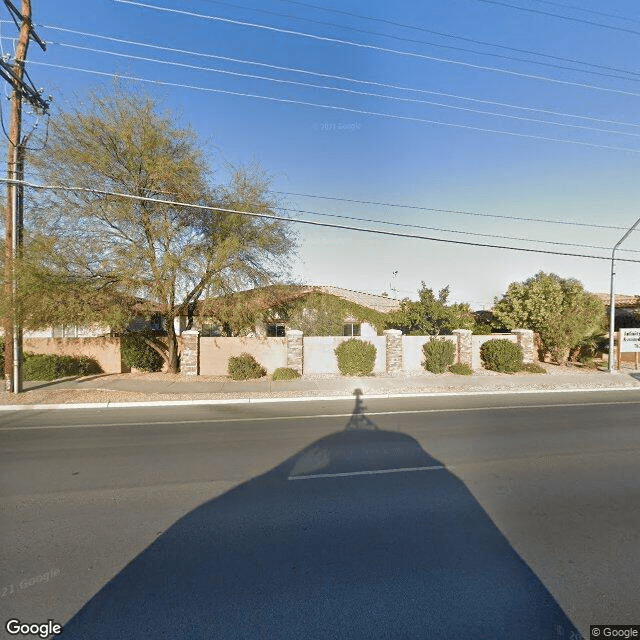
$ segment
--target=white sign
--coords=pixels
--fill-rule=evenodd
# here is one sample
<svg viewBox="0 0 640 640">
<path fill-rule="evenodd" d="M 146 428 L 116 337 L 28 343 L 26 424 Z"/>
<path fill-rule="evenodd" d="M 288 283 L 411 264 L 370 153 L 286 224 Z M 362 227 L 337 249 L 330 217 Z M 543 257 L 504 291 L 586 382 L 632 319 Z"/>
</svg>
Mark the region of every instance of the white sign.
<svg viewBox="0 0 640 640">
<path fill-rule="evenodd" d="M 620 329 L 620 352 L 640 352 L 640 329 L 632 328 Z"/>
</svg>

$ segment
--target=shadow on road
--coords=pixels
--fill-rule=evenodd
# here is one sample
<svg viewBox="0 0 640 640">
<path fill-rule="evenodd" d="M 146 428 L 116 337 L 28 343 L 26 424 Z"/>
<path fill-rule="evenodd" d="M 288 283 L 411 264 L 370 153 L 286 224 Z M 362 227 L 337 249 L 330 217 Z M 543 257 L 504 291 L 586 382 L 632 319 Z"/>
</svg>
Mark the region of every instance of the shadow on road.
<svg viewBox="0 0 640 640">
<path fill-rule="evenodd" d="M 493 640 L 520 638 L 565 640 L 580 635 L 548 591 L 510 545 L 462 482 L 409 436 L 380 429 L 365 416 L 360 395 L 356 393 L 356 407 L 346 429 L 320 439 L 275 468 L 206 503 L 184 516 L 110 581 L 66 626 L 60 638 L 180 639 L 185 638 L 395 639 L 414 638 Z"/>
<path fill-rule="evenodd" d="M 71 382 L 79 382 L 92 381 L 98 379 L 109 377 L 115 374 L 94 374 L 87 376 L 72 376 L 61 378 L 51 381 L 43 381 L 25 382 L 23 386 L 26 391 L 36 390 L 51 387 L 65 388 L 61 385 Z"/>
</svg>

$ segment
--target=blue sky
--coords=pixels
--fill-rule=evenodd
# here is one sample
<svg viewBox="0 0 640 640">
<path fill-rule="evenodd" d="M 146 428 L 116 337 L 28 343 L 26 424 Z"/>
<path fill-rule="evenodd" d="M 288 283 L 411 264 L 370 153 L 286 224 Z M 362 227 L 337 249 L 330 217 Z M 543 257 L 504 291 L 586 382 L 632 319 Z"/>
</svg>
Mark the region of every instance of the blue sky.
<svg viewBox="0 0 640 640">
<path fill-rule="evenodd" d="M 31 1 L 38 35 L 49 43 L 46 53 L 31 45 L 28 69 L 33 80 L 61 108 L 81 98 L 91 86 L 111 83 L 112 74 L 142 78 L 150 82 L 126 81 L 151 93 L 197 131 L 215 168 L 258 160 L 271 176 L 288 208 L 316 212 L 290 215 L 295 218 L 459 241 L 604 256 L 640 215 L 640 65 L 640 9 L 634 0 L 435 0 L 428 2 L 237 0 L 231 2 L 154 0 L 137 3 L 111 0 Z M 347 230 L 297 225 L 300 243 L 292 274 L 297 280 L 412 298 L 423 280 L 434 289 L 451 286 L 451 299 L 486 308 L 513 281 L 525 279 L 542 270 L 580 279 L 590 291 L 609 291 L 610 261 L 375 235 Z M 617 262 L 616 291 L 640 294 L 640 263 Z M 639 231 L 628 239 L 618 257 L 640 259 Z M 2 22 L 3 52 L 12 52 L 16 26 Z M 553 225 L 520 218 L 554 220 Z"/>
</svg>

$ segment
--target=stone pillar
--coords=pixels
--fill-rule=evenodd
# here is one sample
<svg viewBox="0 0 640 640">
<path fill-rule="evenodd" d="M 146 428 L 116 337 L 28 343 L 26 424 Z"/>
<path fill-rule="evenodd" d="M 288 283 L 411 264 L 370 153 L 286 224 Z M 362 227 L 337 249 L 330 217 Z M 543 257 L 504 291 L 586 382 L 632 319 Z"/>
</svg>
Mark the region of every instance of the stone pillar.
<svg viewBox="0 0 640 640">
<path fill-rule="evenodd" d="M 534 353 L 535 355 L 534 333 L 532 330 L 522 329 L 515 329 L 510 332 L 516 335 L 517 339 L 517 343 L 521 346 L 523 353 L 523 362 L 525 364 L 534 362 L 535 358 Z"/>
<path fill-rule="evenodd" d="M 199 375 L 200 352 L 200 332 L 196 330 L 189 330 L 182 333 L 183 346 L 180 364 L 181 373 L 188 376 L 195 376 Z"/>
<path fill-rule="evenodd" d="M 393 375 L 401 374 L 403 371 L 403 356 L 402 331 L 397 329 L 388 329 L 383 331 L 383 334 L 386 338 L 386 372 Z"/>
<path fill-rule="evenodd" d="M 457 337 L 457 351 L 458 357 L 457 362 L 461 364 L 465 364 L 472 368 L 473 368 L 473 352 L 472 331 L 467 329 L 456 329 L 451 332 Z"/>
<path fill-rule="evenodd" d="M 303 332 L 299 330 L 287 330 L 286 333 L 287 361 L 287 367 L 292 368 L 302 375 L 303 373 Z"/>
</svg>

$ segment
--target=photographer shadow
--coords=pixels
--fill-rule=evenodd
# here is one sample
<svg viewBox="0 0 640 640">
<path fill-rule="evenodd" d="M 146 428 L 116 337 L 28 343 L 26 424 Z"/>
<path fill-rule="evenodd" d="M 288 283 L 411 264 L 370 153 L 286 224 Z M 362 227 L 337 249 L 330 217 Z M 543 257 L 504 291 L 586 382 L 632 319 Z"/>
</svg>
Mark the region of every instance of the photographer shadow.
<svg viewBox="0 0 640 640">
<path fill-rule="evenodd" d="M 186 514 L 111 580 L 65 626 L 61 638 L 183 639 L 285 638 L 328 639 L 415 638 L 493 640 L 518 638 L 553 639 L 578 637 L 576 629 L 543 584 L 511 546 L 463 483 L 408 435 L 378 428 L 365 414 L 359 393 L 355 410 L 345 429 L 320 439 L 266 473 L 240 485 Z"/>
</svg>

